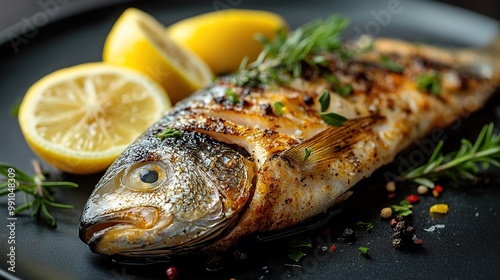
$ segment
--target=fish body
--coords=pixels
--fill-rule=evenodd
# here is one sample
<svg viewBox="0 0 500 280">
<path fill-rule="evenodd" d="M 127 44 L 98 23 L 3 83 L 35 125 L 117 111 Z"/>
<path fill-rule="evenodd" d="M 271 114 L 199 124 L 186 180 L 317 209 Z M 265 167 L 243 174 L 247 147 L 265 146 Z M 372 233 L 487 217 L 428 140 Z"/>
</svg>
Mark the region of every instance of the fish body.
<svg viewBox="0 0 500 280">
<path fill-rule="evenodd" d="M 479 109 L 494 92 L 498 79 L 493 64 L 474 52 L 446 50 L 389 39 L 377 39 L 372 50 L 349 61 L 333 59 L 326 70 L 338 80 L 334 84 L 323 76 L 312 75 L 294 79 L 284 85 L 267 85 L 263 87 L 236 86 L 229 77 L 223 77 L 178 104 L 140 137 L 115 161 L 96 186 L 85 207 L 81 218 L 80 237 L 96 253 L 129 257 L 152 258 L 199 251 L 209 252 L 228 249 L 242 237 L 251 233 L 278 230 L 294 225 L 327 210 L 349 196 L 351 187 L 383 165 L 391 162 L 397 154 L 417 139 L 424 137 L 434 128 L 447 126 L 462 116 Z M 419 85 L 419 76 L 438 74 L 438 93 L 428 85 Z M 329 113 L 340 114 L 348 120 L 341 126 L 330 126 L 322 116 Z M 395 69 L 381 62 L 381 57 L 388 58 L 399 67 Z M 351 86 L 349 94 L 342 93 L 338 85 Z M 328 105 L 319 99 L 326 91 L 329 97 Z"/>
</svg>

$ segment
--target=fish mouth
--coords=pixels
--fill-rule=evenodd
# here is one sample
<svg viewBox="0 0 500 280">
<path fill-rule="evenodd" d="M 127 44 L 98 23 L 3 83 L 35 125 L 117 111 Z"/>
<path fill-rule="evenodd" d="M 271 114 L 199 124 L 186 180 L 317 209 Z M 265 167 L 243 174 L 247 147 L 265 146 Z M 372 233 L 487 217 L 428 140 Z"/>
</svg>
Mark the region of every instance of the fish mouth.
<svg viewBox="0 0 500 280">
<path fill-rule="evenodd" d="M 156 207 L 146 206 L 130 208 L 119 211 L 106 214 L 96 217 L 88 221 L 81 220 L 79 231 L 79 238 L 85 243 L 91 245 L 97 243 L 99 238 L 104 233 L 118 226 L 127 225 L 140 229 L 149 229 L 154 227 L 157 223 L 159 219 L 159 211 Z"/>
</svg>

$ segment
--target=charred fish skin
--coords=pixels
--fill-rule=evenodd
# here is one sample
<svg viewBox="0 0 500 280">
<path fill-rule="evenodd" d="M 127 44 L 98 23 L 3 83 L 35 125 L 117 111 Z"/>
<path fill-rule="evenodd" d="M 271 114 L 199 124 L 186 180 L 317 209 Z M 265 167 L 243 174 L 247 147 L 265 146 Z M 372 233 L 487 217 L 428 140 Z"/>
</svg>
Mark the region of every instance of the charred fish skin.
<svg viewBox="0 0 500 280">
<path fill-rule="evenodd" d="M 108 255 L 137 256 L 141 257 L 176 254 L 191 250 L 207 244 L 235 223 L 239 213 L 249 196 L 253 170 L 248 170 L 248 160 L 231 148 L 202 134 L 194 132 L 185 132 L 179 137 L 160 139 L 154 136 L 163 128 L 153 127 L 126 150 L 108 170 L 97 185 L 85 206 L 80 222 L 80 238 L 91 247 L 92 251 Z"/>
<path fill-rule="evenodd" d="M 453 51 L 388 39 L 377 39 L 372 50 L 348 62 L 335 57 L 324 70 L 338 79 L 335 85 L 321 74 L 294 79 L 284 85 L 265 85 L 261 87 L 238 86 L 227 77 L 185 99 L 126 150 L 104 175 L 89 199 L 81 219 L 80 237 L 97 253 L 133 257 L 159 257 L 198 249 L 206 253 L 227 249 L 244 236 L 254 232 L 277 230 L 293 225 L 326 210 L 345 199 L 358 181 L 371 175 L 374 170 L 388 163 L 414 140 L 426 136 L 433 128 L 447 126 L 461 116 L 479 109 L 493 93 L 499 81 L 498 71 L 464 72 L 462 66 L 473 66 L 479 60 L 475 52 Z M 417 83 L 420 75 L 437 75 L 440 89 L 437 95 Z M 350 120 L 340 127 L 332 127 L 324 122 L 321 114 L 338 113 Z M 178 131 L 183 135 L 159 140 L 157 135 L 167 128 Z M 157 178 L 162 182 L 158 188 L 147 187 L 155 180 L 148 175 L 152 170 L 165 175 Z M 381 63 L 381 57 L 388 57 L 402 67 L 398 70 L 388 68 Z M 326 90 L 330 95 L 328 109 L 323 112 L 319 99 Z M 352 91 L 347 95 L 339 93 L 338 85 L 351 85 Z M 285 107 L 284 112 L 277 112 L 273 105 L 279 102 Z M 305 149 L 311 151 L 306 160 Z M 490 67 L 486 62 L 481 69 Z"/>
</svg>

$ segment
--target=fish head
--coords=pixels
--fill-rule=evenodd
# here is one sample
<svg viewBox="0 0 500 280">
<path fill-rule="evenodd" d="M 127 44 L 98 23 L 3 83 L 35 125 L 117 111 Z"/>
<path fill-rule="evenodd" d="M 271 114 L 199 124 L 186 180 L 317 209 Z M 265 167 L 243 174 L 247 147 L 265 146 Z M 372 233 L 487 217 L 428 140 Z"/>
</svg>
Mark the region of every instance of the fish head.
<svg viewBox="0 0 500 280">
<path fill-rule="evenodd" d="M 110 167 L 95 187 L 84 208 L 80 221 L 80 238 L 96 253 L 129 257 L 157 257 L 183 253 L 209 244 L 222 237 L 234 226 L 240 212 L 248 200 L 252 183 L 253 171 L 250 161 L 238 151 L 203 134 L 195 132 L 186 132 L 179 136 L 159 139 L 151 133 L 145 135 L 133 143 Z"/>
</svg>

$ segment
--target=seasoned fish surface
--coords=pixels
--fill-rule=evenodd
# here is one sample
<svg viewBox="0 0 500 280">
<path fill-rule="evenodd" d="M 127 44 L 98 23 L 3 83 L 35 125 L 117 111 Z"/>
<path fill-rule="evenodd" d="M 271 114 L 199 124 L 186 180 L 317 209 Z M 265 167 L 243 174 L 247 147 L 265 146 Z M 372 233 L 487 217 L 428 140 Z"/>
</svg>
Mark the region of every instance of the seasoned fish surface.
<svg viewBox="0 0 500 280">
<path fill-rule="evenodd" d="M 134 257 L 157 257 L 202 250 L 208 252 L 227 249 L 248 233 L 276 230 L 291 226 L 324 211 L 348 197 L 350 188 L 360 180 L 369 176 L 379 167 L 392 161 L 398 153 L 416 139 L 424 137 L 434 128 L 448 125 L 461 116 L 479 109 L 495 90 L 499 76 L 491 62 L 475 52 L 443 50 L 424 45 L 413 45 L 399 40 L 377 39 L 372 50 L 347 61 L 337 58 L 329 63 L 327 71 L 338 80 L 334 84 L 324 76 L 307 73 L 281 86 L 241 87 L 234 84 L 230 76 L 221 78 L 177 105 L 130 146 L 107 171 L 88 200 L 81 218 L 80 238 L 96 253 Z M 341 126 L 329 126 L 320 115 L 326 113 L 336 113 L 349 119 Z M 419 84 L 419 77 L 438 73 L 437 89 Z M 329 108 L 322 113 L 319 98 L 325 91 L 330 92 Z M 401 68 L 395 69 L 381 63 L 381 57 L 387 57 Z M 341 92 L 338 85 L 350 85 L 350 93 Z M 158 137 L 165 131 L 172 132 L 168 137 Z M 281 111 L 276 108 L 276 104 L 282 105 Z"/>
</svg>

